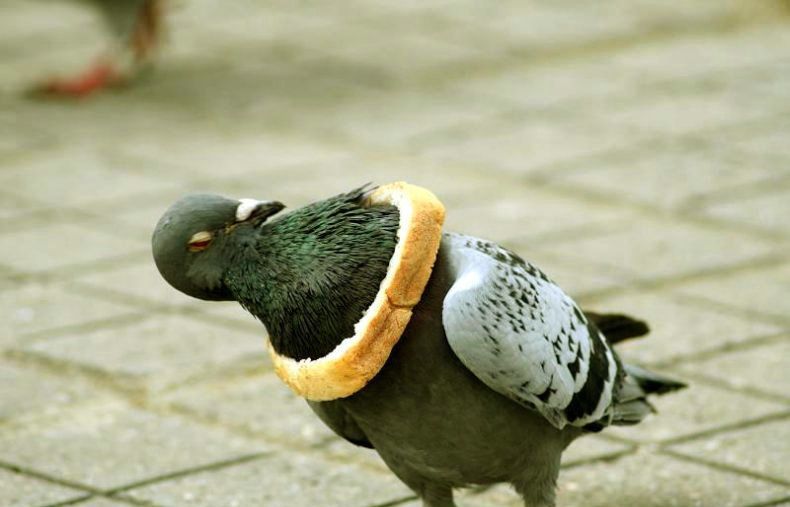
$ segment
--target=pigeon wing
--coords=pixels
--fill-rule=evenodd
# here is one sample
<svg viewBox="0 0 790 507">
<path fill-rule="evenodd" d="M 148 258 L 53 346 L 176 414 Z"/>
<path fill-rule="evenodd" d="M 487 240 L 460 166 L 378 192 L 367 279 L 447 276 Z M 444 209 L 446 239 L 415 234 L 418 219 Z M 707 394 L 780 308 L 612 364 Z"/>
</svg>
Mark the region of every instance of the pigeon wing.
<svg viewBox="0 0 790 507">
<path fill-rule="evenodd" d="M 442 320 L 450 347 L 465 366 L 487 386 L 523 405 L 538 411 L 558 429 L 568 424 L 580 426 L 610 418 L 614 390 L 621 376 L 619 362 L 603 336 L 566 294 L 542 272 L 513 253 L 493 243 L 462 235 L 447 235 L 448 254 L 454 281 L 443 302 Z"/>
</svg>

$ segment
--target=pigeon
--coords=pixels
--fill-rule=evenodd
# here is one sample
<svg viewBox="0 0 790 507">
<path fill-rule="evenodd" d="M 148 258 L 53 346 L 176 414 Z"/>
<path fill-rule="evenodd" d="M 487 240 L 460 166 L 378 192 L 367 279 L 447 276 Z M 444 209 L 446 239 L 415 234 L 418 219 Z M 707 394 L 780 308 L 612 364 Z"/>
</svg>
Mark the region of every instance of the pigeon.
<svg viewBox="0 0 790 507">
<path fill-rule="evenodd" d="M 654 410 L 647 395 L 667 393 L 685 387 L 684 383 L 622 362 L 611 344 L 648 333 L 648 325 L 626 315 L 585 312 L 541 270 L 494 242 L 442 230 L 445 208 L 428 189 L 400 182 L 373 188 L 363 187 L 278 215 L 285 205 L 277 201 L 239 200 L 208 194 L 189 194 L 172 205 L 159 220 L 152 235 L 153 258 L 162 277 L 180 292 L 202 300 L 236 300 L 265 326 L 269 336 L 268 346 L 276 374 L 308 403 L 317 416 L 336 433 L 355 445 L 375 449 L 392 472 L 421 498 L 424 507 L 453 507 L 453 488 L 504 482 L 512 484 L 529 507 L 555 506 L 555 492 L 562 451 L 577 438 L 613 425 L 636 425 Z"/>
<path fill-rule="evenodd" d="M 154 57 L 162 36 L 164 0 L 89 0 L 89 3 L 99 9 L 115 40 L 114 48 L 106 55 L 100 57 L 77 75 L 60 78 L 52 78 L 35 88 L 35 92 L 51 96 L 80 98 L 96 93 L 104 89 L 127 82 Z"/>
</svg>

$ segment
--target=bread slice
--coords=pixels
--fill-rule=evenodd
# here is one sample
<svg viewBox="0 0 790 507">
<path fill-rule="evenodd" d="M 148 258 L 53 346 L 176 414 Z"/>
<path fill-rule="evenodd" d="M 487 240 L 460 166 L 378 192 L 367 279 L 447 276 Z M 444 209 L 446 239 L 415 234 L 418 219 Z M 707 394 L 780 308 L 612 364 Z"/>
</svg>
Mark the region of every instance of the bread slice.
<svg viewBox="0 0 790 507">
<path fill-rule="evenodd" d="M 398 240 L 385 277 L 373 302 L 354 327 L 354 336 L 344 339 L 332 352 L 318 359 L 295 360 L 278 354 L 270 342 L 268 348 L 277 374 L 296 394 L 310 400 L 323 401 L 346 397 L 360 390 L 379 372 L 409 322 L 413 308 L 419 301 L 430 276 L 441 241 L 441 231 L 444 218 L 444 207 L 434 194 L 423 188 L 402 181 L 378 187 L 367 196 L 366 205 L 390 204 L 396 206 L 400 213 Z"/>
</svg>

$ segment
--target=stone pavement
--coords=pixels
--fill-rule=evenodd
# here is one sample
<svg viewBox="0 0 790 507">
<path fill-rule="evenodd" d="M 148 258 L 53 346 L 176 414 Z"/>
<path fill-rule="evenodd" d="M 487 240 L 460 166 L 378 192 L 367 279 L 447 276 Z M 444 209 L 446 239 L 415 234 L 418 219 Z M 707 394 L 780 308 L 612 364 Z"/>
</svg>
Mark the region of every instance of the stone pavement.
<svg viewBox="0 0 790 507">
<path fill-rule="evenodd" d="M 150 259 L 148 238 L 158 216 L 178 195 L 197 189 L 242 197 L 277 198 L 292 207 L 365 183 L 404 179 L 433 188 L 448 206 L 448 228 L 499 240 L 539 265 L 590 308 L 631 312 L 652 322 L 652 336 L 620 347 L 625 358 L 689 380 L 693 388 L 656 401 L 660 414 L 635 428 L 616 428 L 577 442 L 566 455 L 559 486 L 559 504 L 566 507 L 640 506 L 790 506 L 790 27 L 789 6 L 777 0 L 610 1 L 401 1 L 189 0 L 174 8 L 168 46 L 157 69 L 143 76 L 135 86 L 76 104 L 29 100 L 20 92 L 38 77 L 74 68 L 94 55 L 104 37 L 98 20 L 79 2 L 4 0 L 0 5 L 0 448 L 0 506 L 406 506 L 418 505 L 372 452 L 348 445 L 332 435 L 273 375 L 265 353 L 263 328 L 236 306 L 193 302 L 163 284 Z M 461 506 L 517 506 L 518 498 L 505 486 L 460 494 Z"/>
</svg>

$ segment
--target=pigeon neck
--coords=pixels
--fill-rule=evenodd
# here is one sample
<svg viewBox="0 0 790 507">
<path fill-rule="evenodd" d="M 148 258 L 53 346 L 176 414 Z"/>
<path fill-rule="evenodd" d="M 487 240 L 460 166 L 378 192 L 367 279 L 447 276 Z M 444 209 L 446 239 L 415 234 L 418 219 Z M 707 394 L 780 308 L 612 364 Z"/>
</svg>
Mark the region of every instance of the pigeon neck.
<svg viewBox="0 0 790 507">
<path fill-rule="evenodd" d="M 295 359 L 316 359 L 329 353 L 344 339 L 354 335 L 354 325 L 372 303 L 386 274 L 397 240 L 399 213 L 393 206 L 362 207 L 360 203 L 361 193 L 340 196 L 302 208 L 264 226 L 243 259 L 239 259 L 229 271 L 225 282 L 240 303 L 266 326 L 274 349 L 280 354 Z"/>
</svg>

